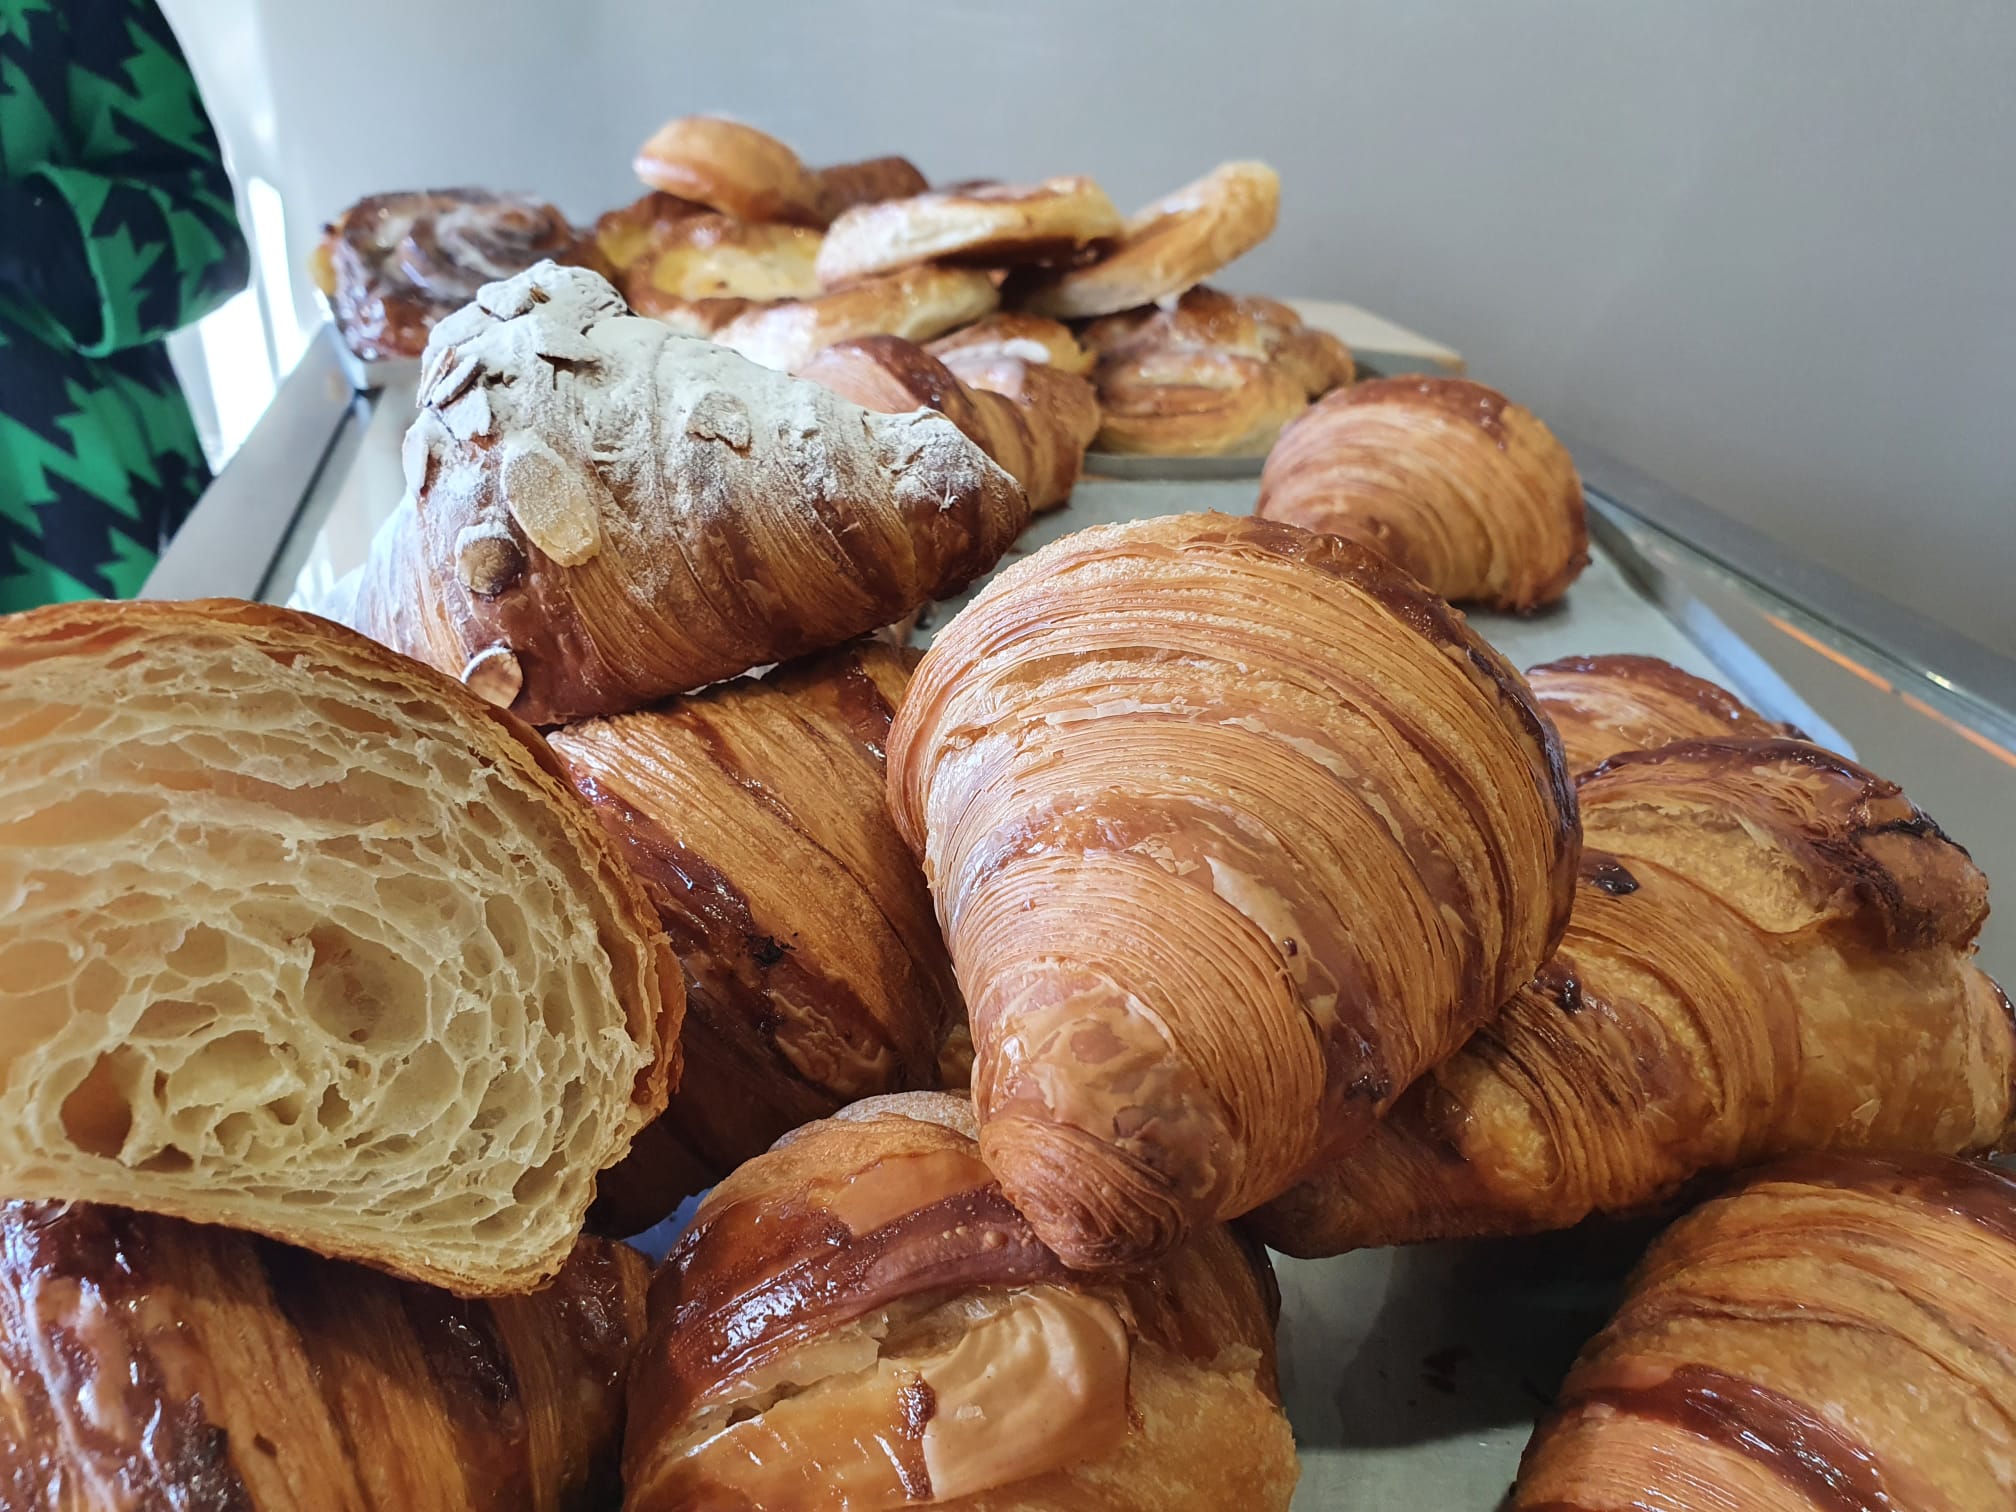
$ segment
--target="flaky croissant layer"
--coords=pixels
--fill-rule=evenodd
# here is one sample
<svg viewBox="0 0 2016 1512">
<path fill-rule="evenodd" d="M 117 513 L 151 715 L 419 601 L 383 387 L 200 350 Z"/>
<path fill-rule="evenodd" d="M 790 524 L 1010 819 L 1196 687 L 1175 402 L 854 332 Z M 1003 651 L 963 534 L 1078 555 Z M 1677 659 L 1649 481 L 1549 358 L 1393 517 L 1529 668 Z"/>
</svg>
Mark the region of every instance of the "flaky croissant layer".
<svg viewBox="0 0 2016 1512">
<path fill-rule="evenodd" d="M 1618 1316 L 1586 1349 L 1526 1452 L 1511 1512 L 1848 1512 L 1933 1509 L 1973 1512 L 2016 1505 L 2016 1456 L 2010 1453 L 2016 1400 L 2016 1181 L 1986 1166 L 1927 1156 L 1806 1157 L 1771 1168 L 1681 1221 L 1649 1253 Z"/>
<path fill-rule="evenodd" d="M 1516 674 L 1439 601 L 1362 547 L 1267 522 L 1192 514 L 1087 530 L 1050 546 L 1003 575 L 940 634 L 907 693 L 889 745 L 892 811 L 924 861 L 974 1026 L 976 1102 L 986 1157 L 1047 1243 L 1073 1265 L 1124 1263 L 1167 1251 L 1195 1224 L 1242 1213 L 1282 1189 L 1319 1150 L 1347 1148 L 1411 1079 L 1450 1051 L 1546 957 L 1565 918 L 1577 844 L 1573 802 L 1557 747 Z"/>
<path fill-rule="evenodd" d="M 1319 1169 L 1257 1215 L 1257 1229 L 1275 1247 L 1310 1256 L 1363 1246 L 1566 1227 L 1593 1211 L 1627 1210 L 1665 1197 L 1692 1176 L 1798 1150 L 1864 1148 L 1952 1153 L 1990 1148 L 2007 1137 L 2016 1087 L 2016 1022 L 1998 987 L 1973 964 L 1973 941 L 1987 912 L 1985 880 L 1966 855 L 1888 781 L 1803 741 L 1687 742 L 1613 758 L 1584 780 L 1580 794 L 1587 843 L 1571 923 L 1556 958 L 1465 1046 L 1409 1090 L 1362 1148 Z"/>
</svg>

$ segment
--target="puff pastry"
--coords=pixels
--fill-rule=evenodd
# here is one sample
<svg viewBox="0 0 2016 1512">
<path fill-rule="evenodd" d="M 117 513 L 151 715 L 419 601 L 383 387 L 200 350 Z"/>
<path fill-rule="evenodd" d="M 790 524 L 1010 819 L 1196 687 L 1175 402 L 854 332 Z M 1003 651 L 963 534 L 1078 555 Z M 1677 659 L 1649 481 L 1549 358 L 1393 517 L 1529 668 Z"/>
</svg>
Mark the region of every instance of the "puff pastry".
<svg viewBox="0 0 2016 1512">
<path fill-rule="evenodd" d="M 831 287 L 928 261 L 955 261 L 988 268 L 1065 261 L 1119 234 L 1124 222 L 1103 190 L 1088 176 L 1064 176 L 1029 184 L 980 183 L 852 208 L 833 221 L 817 261 L 820 281 Z"/>
<path fill-rule="evenodd" d="M 1766 1171 L 1679 1222 L 1648 1254 L 1617 1317 L 1586 1349 L 1525 1454 L 1510 1511 L 1821 1512 L 1999 1508 L 2016 1505 L 2016 1461 L 2006 1451 L 2016 1388 L 2016 1182 L 1990 1167 L 1917 1155 L 1801 1158 Z"/>
<path fill-rule="evenodd" d="M 555 207 L 524 197 L 469 188 L 374 195 L 356 202 L 327 226 L 312 268 L 348 347 L 365 361 L 420 357 L 433 324 L 468 302 L 483 284 L 510 276 L 544 259 L 593 263 L 597 255 Z"/>
<path fill-rule="evenodd" d="M 1291 307 L 1263 296 L 1235 295 L 1199 285 L 1164 307 L 1129 310 L 1091 322 L 1082 333 L 1085 345 L 1101 359 L 1121 360 L 1172 350 L 1221 352 L 1275 363 L 1310 398 L 1351 381 L 1356 368 L 1348 348 L 1334 335 L 1307 327 Z"/>
<path fill-rule="evenodd" d="M 895 822 L 923 858 L 973 1025 L 975 1095 L 986 1159 L 1047 1243 L 1075 1267 L 1128 1263 L 1169 1251 L 1202 1223 L 1243 1213 L 1282 1190 L 1321 1152 L 1347 1149 L 1420 1072 L 1451 1052 L 1552 953 L 1568 911 L 1577 847 L 1573 800 L 1556 742 L 1517 675 L 1452 612 L 1374 554 L 1340 540 L 1250 519 L 1191 514 L 1083 530 L 1007 569 L 941 632 L 915 675 L 891 735 L 889 776 Z"/>
<path fill-rule="evenodd" d="M 1303 1255 L 1437 1238 L 1567 1227 L 1589 1213 L 1635 1209 L 1666 1197 L 1690 1177 L 1784 1153 L 1832 1146 L 1963 1152 L 1995 1146 L 2010 1127 L 2016 1034 L 2008 1002 L 1972 961 L 1974 939 L 1986 915 L 1986 881 L 1965 854 L 1893 786 L 1844 759 L 1801 742 L 1690 742 L 1614 757 L 1581 783 L 1586 852 L 1562 950 L 1469 1044 L 1408 1091 L 1369 1140 L 1258 1214 L 1258 1229 L 1275 1247 Z"/>
<path fill-rule="evenodd" d="M 1074 486 L 1086 448 L 1099 426 L 1098 405 L 1088 384 L 1069 375 L 1033 368 L 1018 360 L 964 365 L 973 378 L 971 386 L 918 345 L 889 335 L 837 343 L 799 370 L 799 375 L 873 411 L 901 413 L 923 408 L 943 413 L 1023 486 L 1033 512 L 1042 512 L 1063 505 Z"/>
<path fill-rule="evenodd" d="M 570 726 L 553 733 L 552 746 L 615 838 L 657 909 L 687 974 L 686 1075 L 665 1114 L 600 1183 L 595 1219 L 618 1233 L 637 1233 L 790 1129 L 867 1095 L 936 1085 L 939 1043 L 962 1009 L 921 871 L 888 817 L 883 748 L 915 654 L 863 643 L 635 714 Z"/>
<path fill-rule="evenodd" d="M 716 1187 L 651 1288 L 649 1330 L 631 1384 L 625 1450 L 626 1512 L 762 1506 L 870 1512 L 925 1503 L 962 1512 L 1213 1512 L 1234 1507 L 1285 1512 L 1298 1471 L 1275 1389 L 1272 1326 L 1277 1304 L 1263 1257 L 1217 1226 L 1150 1270 L 1103 1279 L 1074 1275 L 1040 1242 L 980 1161 L 966 1101 L 937 1093 L 875 1099 L 799 1131 Z"/>
<path fill-rule="evenodd" d="M 715 117 L 690 115 L 666 123 L 640 147 L 633 164 L 637 177 L 652 188 L 698 203 L 744 221 L 785 221 L 814 227 L 826 225 L 828 189 L 785 143 L 747 124 Z"/>
<path fill-rule="evenodd" d="M 1099 261 L 1033 282 L 1018 292 L 1018 308 L 1062 320 L 1098 316 L 1148 304 L 1193 287 L 1263 241 L 1274 229 L 1279 201 L 1279 176 L 1271 167 L 1259 162 L 1231 162 L 1141 210 L 1126 223 L 1119 245 Z"/>
<path fill-rule="evenodd" d="M 1529 613 L 1559 599 L 1590 559 L 1581 484 L 1567 452 L 1536 416 L 1485 386 L 1465 379 L 1409 376 L 1354 384 L 1322 400 L 1282 435 L 1265 463 L 1258 514 L 1361 541 L 1388 556 L 1442 596 L 1515 613 Z"/>
<path fill-rule="evenodd" d="M 0 984 L 0 1195 L 105 1202 L 253 1230 L 472 1294 L 523 1289 L 554 1273 L 573 1246 L 596 1176 L 662 1108 L 676 1057 L 681 985 L 654 913 L 610 841 L 537 735 L 451 680 L 315 617 L 239 602 L 145 602 L 60 605 L 0 619 Z"/>
<path fill-rule="evenodd" d="M 753 305 L 817 295 L 819 286 L 813 270 L 821 239 L 819 232 L 790 224 L 741 222 L 720 214 L 706 212 L 677 219 L 656 228 L 644 253 L 625 268 L 617 282 L 633 311 L 667 321 L 684 334 L 711 334 Z"/>
<path fill-rule="evenodd" d="M 781 302 L 748 310 L 718 330 L 715 338 L 761 366 L 794 373 L 832 344 L 868 335 L 889 334 L 920 342 L 989 313 L 1000 301 L 994 281 L 983 271 L 922 265 L 871 279 L 817 297 Z"/>
<path fill-rule="evenodd" d="M 1608 758 L 1629 750 L 1648 750 L 1682 740 L 1804 738 L 1794 727 L 1765 719 L 1721 687 L 1652 656 L 1615 654 L 1571 657 L 1529 668 L 1526 675 L 1538 702 L 1560 734 L 1571 771 L 1590 772 Z"/>
<path fill-rule="evenodd" d="M 1307 409 L 1307 394 L 1298 382 L 1268 360 L 1224 351 L 1155 349 L 1137 356 L 1101 360 L 1095 381 L 1102 422 L 1094 444 L 1099 451 L 1118 454 L 1259 456 L 1267 453 L 1285 427 Z"/>
<path fill-rule="evenodd" d="M 932 414 L 878 415 L 629 313 L 608 283 L 586 272 L 545 265 L 485 293 L 436 332 L 420 382 L 420 413 L 405 443 L 410 504 L 373 546 L 353 612 L 359 629 L 463 679 L 499 705 L 542 725 L 622 711 L 864 634 L 968 582 L 995 562 L 1029 517 L 1022 489 L 944 418 Z"/>
<path fill-rule="evenodd" d="M 613 1504 L 620 1458 L 625 1373 L 644 1321 L 647 1265 L 635 1250 L 593 1238 L 580 1241 L 551 1285 L 533 1295 L 474 1302 L 221 1228 L 87 1204 L 0 1206 L 0 1501 L 12 1512 L 96 1512 L 109 1508 L 231 1509 L 235 1512 L 586 1512 Z"/>
<path fill-rule="evenodd" d="M 1094 360 L 1070 328 L 1061 322 L 1017 312 L 1002 311 L 991 314 L 928 343 L 927 349 L 949 365 L 957 361 L 988 362 L 1005 357 L 1048 366 L 1076 376 L 1089 376 Z"/>
<path fill-rule="evenodd" d="M 648 257 L 660 238 L 673 234 L 679 223 L 693 216 L 710 213 L 705 205 L 654 189 L 629 204 L 603 213 L 594 224 L 594 243 L 608 267 L 617 271 L 619 283 L 623 274 Z"/>
</svg>

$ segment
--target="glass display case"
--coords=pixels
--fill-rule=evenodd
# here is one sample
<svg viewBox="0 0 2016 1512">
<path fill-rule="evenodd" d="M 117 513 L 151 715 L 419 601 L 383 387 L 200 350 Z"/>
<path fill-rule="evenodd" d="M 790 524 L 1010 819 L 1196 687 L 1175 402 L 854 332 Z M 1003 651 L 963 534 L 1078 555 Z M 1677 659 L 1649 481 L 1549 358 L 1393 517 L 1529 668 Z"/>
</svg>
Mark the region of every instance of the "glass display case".
<svg viewBox="0 0 2016 1512">
<path fill-rule="evenodd" d="M 1684 497 L 1569 435 L 1591 507 L 1594 561 L 1560 607 L 1527 619 L 1473 614 L 1477 627 L 1521 666 L 1574 653 L 1629 651 L 1659 655 L 1730 686 L 1753 705 L 1891 777 L 1968 848 L 1991 880 L 2016 884 L 2016 660 L 1957 636 L 1822 569 L 1708 504 Z M 1370 1251 L 1322 1262 L 1280 1261 L 1282 1387 L 1306 1465 L 1297 1507 L 1415 1506 L 1485 1512 L 1506 1493 L 1533 1421 L 1577 1347 L 1601 1324 L 1648 1229 L 1621 1224 L 1538 1240 Z M 373 533 L 401 497 L 399 446 L 411 409 L 411 380 L 357 393 L 325 329 L 146 585 L 149 597 L 242 596 L 315 607 L 362 561 Z M 1098 521 L 1207 508 L 1250 512 L 1254 478 L 1103 478 L 1091 471 L 1066 508 L 1037 520 L 1023 548 Z M 1982 964 L 2005 981 L 2016 976 L 2016 923 L 1992 918 L 1982 941 Z M 922 634 L 957 608 L 951 603 L 928 611 Z"/>
</svg>

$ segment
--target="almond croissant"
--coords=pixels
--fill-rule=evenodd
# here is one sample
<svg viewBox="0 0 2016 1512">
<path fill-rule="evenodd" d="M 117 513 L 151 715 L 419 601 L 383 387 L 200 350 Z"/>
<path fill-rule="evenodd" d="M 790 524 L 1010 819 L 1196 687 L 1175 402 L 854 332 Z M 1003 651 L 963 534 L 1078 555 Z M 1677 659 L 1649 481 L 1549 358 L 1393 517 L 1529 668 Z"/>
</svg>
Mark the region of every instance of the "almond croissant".
<svg viewBox="0 0 2016 1512">
<path fill-rule="evenodd" d="M 1257 1214 L 1257 1228 L 1274 1247 L 1304 1256 L 1428 1239 L 1565 1228 L 1591 1212 L 1632 1209 L 1666 1196 L 1691 1175 L 1825 1146 L 1960 1152 L 1993 1146 L 2009 1128 L 2016 1039 L 2008 1002 L 1972 961 L 1974 939 L 1987 913 L 1985 880 L 1966 855 L 1891 784 L 1811 744 L 1783 741 L 1690 743 L 1616 757 L 1581 784 L 1586 842 L 1573 917 L 1559 953 L 1494 1021 L 1402 1097 L 1371 1139 Z"/>
<path fill-rule="evenodd" d="M 1010 568 L 941 632 L 916 674 L 890 737 L 890 787 L 897 824 L 922 855 L 972 1018 L 983 1152 L 1045 1241 L 1074 1266 L 1119 1264 L 1166 1252 L 1199 1224 L 1240 1214 L 1284 1189 L 1318 1152 L 1348 1147 L 1416 1075 L 1451 1051 L 1550 954 L 1567 914 L 1577 847 L 1574 806 L 1557 746 L 1516 673 L 1442 603 L 1363 547 L 1268 522 L 1194 514 L 1084 530 Z"/>
<path fill-rule="evenodd" d="M 1014 359 L 961 363 L 960 371 L 901 336 L 876 335 L 830 345 L 797 374 L 865 408 L 889 414 L 929 408 L 943 414 L 1022 485 L 1035 512 L 1057 508 L 1068 499 L 1101 418 L 1091 384 L 1073 375 Z"/>
<path fill-rule="evenodd" d="M 1526 677 L 1540 706 L 1560 735 L 1571 772 L 1589 772 L 1611 756 L 1630 750 L 1646 750 L 1685 740 L 1804 738 L 1796 728 L 1765 719 L 1722 688 L 1658 658 L 1639 655 L 1613 654 L 1564 658 L 1527 669 Z"/>
<path fill-rule="evenodd" d="M 2016 1181 L 1990 1167 L 1940 1157 L 1809 1156 L 1773 1167 L 1682 1220 L 1652 1248 L 1614 1320 L 1585 1350 L 1526 1452 L 1507 1512 L 1936 1512 L 1977 1512 L 2016 1506 L 2016 1456 L 2010 1453 L 2016 1379 Z"/>
<path fill-rule="evenodd" d="M 84 1512 L 141 1507 L 216 1512 L 582 1512 L 614 1504 L 628 1357 L 643 1328 L 647 1266 L 638 1252 L 600 1239 L 582 1239 L 550 1285 L 529 1296 L 464 1302 L 438 1290 L 222 1228 L 88 1204 L 0 1206 L 0 1504 L 13 1512 Z"/>
<path fill-rule="evenodd" d="M 872 1512 L 926 1503 L 953 1512 L 1285 1512 L 1298 1470 L 1276 1388 L 1272 1325 L 1278 1306 L 1265 1258 L 1216 1225 L 1155 1267 L 1112 1279 L 1074 1275 L 1040 1242 L 979 1157 L 966 1099 L 939 1093 L 872 1099 L 800 1130 L 717 1185 L 651 1287 L 649 1328 L 631 1384 L 624 1454 L 628 1512 L 720 1512 L 730 1508 Z"/>
<path fill-rule="evenodd" d="M 422 372 L 419 415 L 405 442 L 410 508 L 375 543 L 354 610 L 358 629 L 462 679 L 492 701 L 539 725 L 620 711 L 861 635 L 961 586 L 992 566 L 1029 517 L 1022 490 L 952 425 L 936 414 L 878 415 L 629 312 L 604 279 L 545 263 L 498 285 L 436 328 Z"/>
<path fill-rule="evenodd" d="M 963 1013 L 922 873 L 889 818 L 882 751 L 915 654 L 863 643 L 630 715 L 567 726 L 551 736 L 554 749 L 624 851 L 670 934 L 687 978 L 686 1074 L 666 1113 L 600 1181 L 595 1218 L 618 1232 L 638 1232 L 784 1133 L 866 1095 L 934 1086 L 941 1037 Z"/>
<path fill-rule="evenodd" d="M 1442 596 L 1511 612 L 1528 613 L 1559 599 L 1589 561 L 1584 497 L 1567 450 L 1535 415 L 1482 384 L 1458 378 L 1409 376 L 1365 382 L 1335 391 L 1282 431 L 1264 466 L 1257 514 L 1360 541 L 1384 553 Z"/>
</svg>

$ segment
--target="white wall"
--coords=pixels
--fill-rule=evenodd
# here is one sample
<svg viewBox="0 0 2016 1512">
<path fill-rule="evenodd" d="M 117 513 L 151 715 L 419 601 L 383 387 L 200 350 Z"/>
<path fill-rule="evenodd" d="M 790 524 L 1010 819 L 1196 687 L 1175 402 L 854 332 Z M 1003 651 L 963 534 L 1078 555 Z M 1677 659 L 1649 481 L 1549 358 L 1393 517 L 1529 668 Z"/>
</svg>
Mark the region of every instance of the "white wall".
<svg viewBox="0 0 2016 1512">
<path fill-rule="evenodd" d="M 238 160 L 285 191 L 297 266 L 319 219 L 369 190 L 466 182 L 535 189 L 582 218 L 631 195 L 630 150 L 665 116 L 704 109 L 736 113 L 769 127 L 817 161 L 903 150 L 935 177 L 1093 171 L 1124 205 L 1144 200 L 1228 156 L 1263 156 L 1283 171 L 1285 202 L 1278 234 L 1226 280 L 1235 287 L 1353 299 L 1460 347 L 1476 371 L 1545 414 L 1855 578 L 1997 647 L 2016 648 L 2016 376 L 2016 7 L 1993 0 L 1721 0 L 1339 3 L 1026 0 L 1022 3 L 647 3 L 643 0 L 353 0 L 337 8 L 287 0 L 176 0 L 167 9 L 188 42 Z"/>
</svg>

